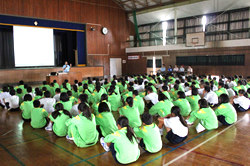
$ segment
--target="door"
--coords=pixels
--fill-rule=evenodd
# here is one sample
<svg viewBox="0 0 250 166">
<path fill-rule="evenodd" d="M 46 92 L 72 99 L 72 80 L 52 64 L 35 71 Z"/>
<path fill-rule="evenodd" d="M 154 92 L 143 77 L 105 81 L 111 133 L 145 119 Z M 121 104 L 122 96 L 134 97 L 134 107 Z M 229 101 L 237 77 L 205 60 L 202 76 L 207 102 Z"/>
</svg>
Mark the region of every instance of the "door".
<svg viewBox="0 0 250 166">
<path fill-rule="evenodd" d="M 110 77 L 113 77 L 113 75 L 120 76 L 122 75 L 122 59 L 120 58 L 110 58 Z"/>
</svg>

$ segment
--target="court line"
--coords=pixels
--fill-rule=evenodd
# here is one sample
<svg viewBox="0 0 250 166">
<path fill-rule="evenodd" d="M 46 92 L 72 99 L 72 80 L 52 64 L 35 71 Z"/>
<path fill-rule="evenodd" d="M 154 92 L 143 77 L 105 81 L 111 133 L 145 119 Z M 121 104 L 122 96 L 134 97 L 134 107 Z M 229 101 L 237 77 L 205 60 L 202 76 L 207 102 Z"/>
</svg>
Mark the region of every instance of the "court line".
<svg viewBox="0 0 250 166">
<path fill-rule="evenodd" d="M 174 148 L 173 148 L 169 151 L 151 160 L 146 163 L 145 163 L 141 166 L 144 166 L 160 158 L 173 151 L 186 144 L 194 140 L 207 133 L 212 130 L 208 130 L 204 132 L 191 139 L 186 142 L 183 143 L 178 146 L 177 146 Z"/>
<path fill-rule="evenodd" d="M 241 166 L 245 166 L 244 165 L 237 163 L 227 160 L 219 158 L 212 156 L 202 153 L 194 151 L 191 152 L 194 153 L 209 157 L 215 159 L 219 160 L 233 164 Z M 188 151 L 190 150 L 180 147 L 178 148 L 184 150 L 186 151 Z"/>
<path fill-rule="evenodd" d="M 85 160 L 84 159 L 77 155 L 69 151 L 54 143 L 41 136 L 34 132 L 34 134 L 40 137 L 46 141 L 50 143 L 64 151 L 72 155 L 81 160 Z M 87 161 L 84 161 L 87 163 L 93 166 L 95 165 Z"/>
<path fill-rule="evenodd" d="M 173 147 L 163 144 L 163 148 L 164 147 L 172 149 L 176 147 Z"/>
<path fill-rule="evenodd" d="M 204 141 L 188 151 L 177 157 L 165 164 L 163 165 L 166 166 L 178 160 L 191 152 L 201 146 L 208 142 L 217 136 L 221 134 L 230 128 L 234 126 L 238 123 L 242 121 L 245 117 L 244 117 L 232 125 L 229 126 L 218 133 L 214 135 L 208 139 Z"/>
<path fill-rule="evenodd" d="M 13 129 L 1 135 L 4 136 L 8 134 L 13 131 Z"/>
<path fill-rule="evenodd" d="M 7 152 L 16 160 L 20 163 L 18 164 L 22 164 L 20 165 L 25 166 L 25 164 L 23 163 L 13 154 L 4 146 L 1 144 L 0 145 L 6 152 Z"/>
<path fill-rule="evenodd" d="M 91 159 L 97 157 L 106 153 L 109 153 L 106 151 L 102 153 L 96 155 L 83 160 L 70 165 L 71 166 L 73 166 L 80 163 Z"/>
</svg>

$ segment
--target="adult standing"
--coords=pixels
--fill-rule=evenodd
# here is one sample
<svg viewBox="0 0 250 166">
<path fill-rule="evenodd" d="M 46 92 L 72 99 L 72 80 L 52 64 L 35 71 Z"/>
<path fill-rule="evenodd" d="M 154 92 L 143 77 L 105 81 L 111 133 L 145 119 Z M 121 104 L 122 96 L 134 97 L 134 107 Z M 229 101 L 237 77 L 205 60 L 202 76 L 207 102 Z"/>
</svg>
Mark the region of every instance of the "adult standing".
<svg viewBox="0 0 250 166">
<path fill-rule="evenodd" d="M 65 63 L 63 66 L 63 72 L 67 72 L 67 74 L 72 66 L 72 64 L 68 65 L 68 62 L 66 60 Z"/>
</svg>

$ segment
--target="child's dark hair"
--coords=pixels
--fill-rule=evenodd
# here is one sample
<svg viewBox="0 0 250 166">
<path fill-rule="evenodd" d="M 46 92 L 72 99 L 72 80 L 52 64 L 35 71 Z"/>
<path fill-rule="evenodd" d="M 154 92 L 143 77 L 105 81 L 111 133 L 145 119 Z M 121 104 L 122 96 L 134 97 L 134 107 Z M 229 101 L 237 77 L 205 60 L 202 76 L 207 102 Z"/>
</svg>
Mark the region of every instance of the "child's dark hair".
<svg viewBox="0 0 250 166">
<path fill-rule="evenodd" d="M 130 107 L 133 107 L 133 98 L 132 97 L 128 97 L 127 96 L 126 101 Z"/>
<path fill-rule="evenodd" d="M 198 101 L 198 105 L 199 104 L 201 109 L 204 108 L 208 108 L 209 107 L 208 103 L 206 99 L 201 99 Z"/>
<path fill-rule="evenodd" d="M 40 107 L 40 101 L 39 100 L 35 100 L 33 103 L 33 106 L 36 108 Z"/>
<path fill-rule="evenodd" d="M 102 94 L 100 102 L 104 101 L 104 100 L 108 101 L 108 95 L 106 94 Z"/>
<path fill-rule="evenodd" d="M 227 103 L 229 103 L 230 99 L 229 101 L 229 96 L 226 94 L 222 94 L 219 96 L 219 100 L 220 104 Z"/>
<path fill-rule="evenodd" d="M 175 84 L 174 87 L 175 90 L 178 90 L 179 88 L 179 84 Z"/>
<path fill-rule="evenodd" d="M 88 88 L 88 84 L 84 84 L 83 87 L 85 93 L 85 90 L 89 91 L 91 94 L 91 92 Z"/>
<path fill-rule="evenodd" d="M 180 113 L 181 111 L 179 107 L 177 106 L 173 106 L 171 109 L 171 113 L 172 113 L 176 116 L 178 116 L 182 124 L 186 127 L 187 127 L 187 123 L 186 122 L 183 118 Z"/>
<path fill-rule="evenodd" d="M 43 94 L 41 90 L 39 90 L 36 92 L 36 96 L 42 96 Z"/>
<path fill-rule="evenodd" d="M 78 80 L 74 80 L 74 83 L 77 84 L 78 82 Z"/>
<path fill-rule="evenodd" d="M 148 113 L 143 113 L 141 116 L 142 122 L 146 124 L 147 125 L 151 125 L 153 123 L 153 119 L 152 115 L 151 115 Z"/>
<path fill-rule="evenodd" d="M 22 94 L 22 89 L 20 88 L 17 89 L 17 94 Z"/>
<path fill-rule="evenodd" d="M 19 83 L 19 85 L 24 85 L 24 81 L 22 80 L 20 80 Z"/>
<path fill-rule="evenodd" d="M 210 92 L 211 88 L 209 86 L 205 86 L 204 89 L 206 92 Z"/>
<path fill-rule="evenodd" d="M 88 101 L 88 95 L 86 94 L 82 94 L 77 98 L 82 102 L 80 103 L 84 103 Z"/>
<path fill-rule="evenodd" d="M 135 90 L 134 89 L 133 87 L 129 87 L 128 90 L 129 91 L 131 92 Z"/>
<path fill-rule="evenodd" d="M 162 93 L 159 93 L 158 98 L 159 102 L 160 101 L 168 100 L 167 96 Z"/>
<path fill-rule="evenodd" d="M 32 96 L 30 94 L 26 94 L 24 97 L 24 101 L 32 101 Z"/>
<path fill-rule="evenodd" d="M 55 92 L 58 93 L 62 92 L 61 91 L 60 88 L 56 88 Z"/>
<path fill-rule="evenodd" d="M 99 113 L 106 112 L 110 112 L 110 108 L 108 106 L 106 102 L 102 102 L 99 104 L 98 111 Z"/>
<path fill-rule="evenodd" d="M 62 94 L 61 92 L 60 99 L 61 101 L 65 102 L 69 101 L 69 97 L 67 93 L 63 92 Z"/>
<path fill-rule="evenodd" d="M 53 80 L 53 83 L 57 83 L 57 81 L 55 80 Z"/>
<path fill-rule="evenodd" d="M 153 91 L 152 87 L 148 86 L 146 89 L 146 92 L 150 91 L 148 92 L 153 92 Z"/>
<path fill-rule="evenodd" d="M 138 96 L 138 94 L 139 94 L 137 90 L 134 90 L 133 93 L 133 95 Z"/>
<path fill-rule="evenodd" d="M 32 87 L 30 86 L 27 87 L 27 92 L 30 93 L 32 92 Z"/>
<path fill-rule="evenodd" d="M 180 98 L 181 98 L 185 99 L 186 97 L 185 93 L 182 91 L 178 91 L 177 94 L 179 97 Z"/>
<path fill-rule="evenodd" d="M 49 91 L 45 91 L 44 94 L 44 95 L 46 98 L 50 98 L 51 95 Z"/>
<path fill-rule="evenodd" d="M 10 91 L 10 95 L 13 96 L 16 94 L 15 90 L 13 89 L 11 90 Z"/>
<path fill-rule="evenodd" d="M 67 91 L 68 96 L 71 97 L 72 95 L 72 91 Z"/>
<path fill-rule="evenodd" d="M 192 95 L 194 95 L 194 96 L 198 95 L 198 89 L 194 87 L 192 89 Z"/>
<path fill-rule="evenodd" d="M 89 106 L 88 106 L 84 103 L 80 103 L 78 106 L 78 110 L 79 110 L 83 113 L 81 114 L 87 118 L 87 119 L 92 120 L 91 112 Z"/>
<path fill-rule="evenodd" d="M 74 91 L 74 92 L 78 92 L 78 90 L 77 85 L 73 85 L 73 87 L 72 87 Z"/>
<path fill-rule="evenodd" d="M 64 110 L 64 107 L 62 103 L 57 103 L 55 106 L 55 111 L 51 113 L 53 114 L 51 114 L 54 119 L 55 119 L 62 114 L 59 113 L 59 111 L 63 111 L 64 114 L 69 116 L 70 117 L 71 117 L 70 113 L 68 112 L 70 111 Z"/>
<path fill-rule="evenodd" d="M 9 92 L 9 90 L 7 86 L 3 86 L 3 92 Z"/>
<path fill-rule="evenodd" d="M 162 89 L 165 91 L 169 90 L 168 89 L 168 86 L 164 85 L 163 87 L 162 85 Z"/>
<path fill-rule="evenodd" d="M 134 131 L 129 125 L 129 121 L 127 117 L 123 116 L 121 117 L 119 117 L 117 121 L 117 125 L 119 124 L 122 128 L 125 127 L 127 127 L 127 131 L 126 135 L 128 139 L 129 139 L 131 143 L 134 143 L 133 136 L 135 140 L 136 138 L 136 137 L 134 133 Z"/>
<path fill-rule="evenodd" d="M 47 89 L 46 87 L 42 87 L 42 91 L 44 92 L 48 90 Z"/>
</svg>

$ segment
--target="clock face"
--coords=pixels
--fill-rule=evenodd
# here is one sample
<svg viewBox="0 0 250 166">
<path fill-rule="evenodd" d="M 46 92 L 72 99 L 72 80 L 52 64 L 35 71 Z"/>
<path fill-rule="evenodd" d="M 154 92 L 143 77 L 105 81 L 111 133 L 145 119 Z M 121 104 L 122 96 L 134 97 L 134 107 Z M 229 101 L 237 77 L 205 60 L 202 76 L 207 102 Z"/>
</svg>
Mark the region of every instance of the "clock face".
<svg viewBox="0 0 250 166">
<path fill-rule="evenodd" d="M 105 36 L 108 32 L 108 29 L 105 27 L 102 28 L 102 32 Z"/>
</svg>

